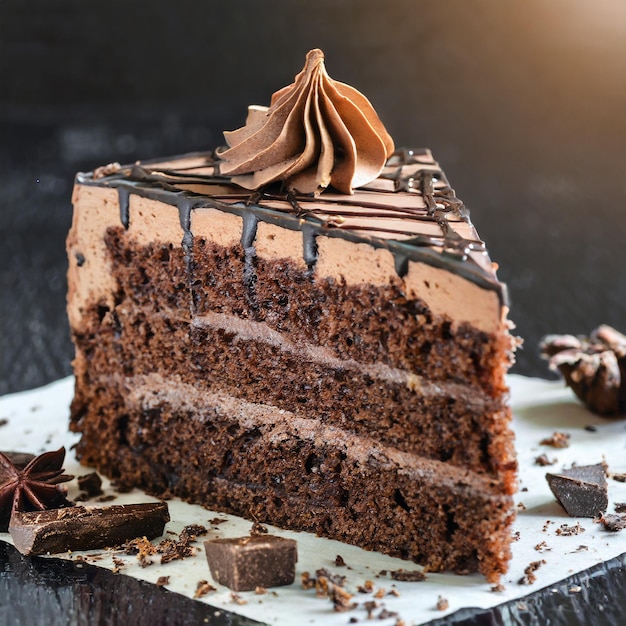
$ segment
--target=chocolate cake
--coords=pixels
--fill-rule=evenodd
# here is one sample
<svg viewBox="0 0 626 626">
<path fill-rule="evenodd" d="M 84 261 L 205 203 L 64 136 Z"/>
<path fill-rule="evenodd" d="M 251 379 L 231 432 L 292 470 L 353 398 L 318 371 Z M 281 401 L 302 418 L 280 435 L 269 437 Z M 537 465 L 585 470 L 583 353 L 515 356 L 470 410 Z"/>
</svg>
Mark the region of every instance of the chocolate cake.
<svg viewBox="0 0 626 626">
<path fill-rule="evenodd" d="M 173 496 L 284 528 L 303 530 L 415 561 L 431 570 L 480 571 L 493 581 L 507 568 L 516 468 L 505 379 L 515 341 L 510 337 L 506 292 L 465 208 L 428 150 L 397 150 L 366 98 L 328 77 L 320 51 L 312 51 L 293 85 L 274 94 L 270 108 L 252 107 L 245 128 L 225 134 L 228 148 L 120 167 L 116 164 L 77 175 L 73 198 L 74 216 L 69 238 L 69 317 L 76 353 L 71 428 L 83 435 L 76 451 L 81 460 L 111 477 L 122 487 L 138 487 L 161 497 Z"/>
</svg>

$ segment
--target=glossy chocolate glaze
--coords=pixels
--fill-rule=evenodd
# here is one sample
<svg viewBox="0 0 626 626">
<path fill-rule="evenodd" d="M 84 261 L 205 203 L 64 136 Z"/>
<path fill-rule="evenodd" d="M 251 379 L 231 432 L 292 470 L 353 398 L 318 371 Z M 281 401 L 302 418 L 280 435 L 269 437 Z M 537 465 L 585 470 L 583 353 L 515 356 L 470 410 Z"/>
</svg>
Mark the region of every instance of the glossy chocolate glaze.
<svg viewBox="0 0 626 626">
<path fill-rule="evenodd" d="M 198 208 L 209 207 L 241 216 L 243 220 L 242 244 L 249 262 L 253 258 L 257 224 L 262 221 L 288 229 L 302 231 L 304 260 L 311 271 L 316 267 L 317 255 L 316 236 L 339 237 L 351 241 L 389 250 L 394 255 L 396 272 L 401 278 L 408 270 L 409 261 L 417 261 L 455 273 L 483 288 L 496 291 L 502 305 L 508 305 L 506 287 L 498 281 L 486 255 L 486 246 L 480 239 L 464 237 L 451 225 L 462 222 L 471 226 L 469 211 L 455 195 L 444 174 L 427 150 L 398 150 L 392 156 L 376 182 L 362 189 L 366 192 L 375 192 L 354 201 L 353 196 L 322 193 L 317 196 L 295 195 L 284 191 L 277 185 L 268 186 L 254 192 L 243 189 L 232 183 L 230 177 L 220 174 L 220 160 L 211 152 L 175 157 L 162 167 L 156 162 L 138 162 L 131 166 L 123 167 L 111 175 L 97 178 L 91 173 L 77 174 L 77 183 L 118 189 L 121 223 L 128 229 L 130 220 L 129 199 L 134 194 L 177 207 L 184 236 L 181 243 L 189 263 L 193 238 L 191 227 L 191 212 Z M 389 192 L 401 196 L 414 195 L 417 202 L 394 205 L 388 199 Z M 186 187 L 213 186 L 218 193 L 194 191 Z M 380 190 L 379 183 L 391 183 L 394 191 Z M 184 162 L 192 158 L 196 160 L 194 167 L 185 167 Z M 416 232 L 416 223 L 426 225 L 423 232 Z M 434 225 L 441 234 L 431 234 Z M 179 159 L 182 167 L 172 167 Z"/>
</svg>

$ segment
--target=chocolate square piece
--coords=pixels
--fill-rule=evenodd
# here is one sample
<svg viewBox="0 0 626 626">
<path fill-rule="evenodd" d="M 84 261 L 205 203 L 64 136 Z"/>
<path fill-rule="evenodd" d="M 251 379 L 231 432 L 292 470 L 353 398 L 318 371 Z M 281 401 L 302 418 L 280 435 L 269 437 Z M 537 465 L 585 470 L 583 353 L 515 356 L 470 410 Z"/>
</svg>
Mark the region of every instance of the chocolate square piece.
<svg viewBox="0 0 626 626">
<path fill-rule="evenodd" d="M 226 539 L 215 539 L 204 542 L 205 550 L 211 573 L 215 581 L 226 586 L 235 591 L 248 591 L 260 587 L 266 588 L 292 584 L 295 578 L 295 566 L 297 559 L 297 546 L 295 540 L 269 535 L 256 535 L 245 537 Z"/>
<path fill-rule="evenodd" d="M 607 484 L 604 464 L 577 466 L 564 470 L 558 474 L 554 473 L 547 473 L 546 478 L 551 489 L 556 498 L 570 515 L 574 517 L 596 517 L 605 512 L 608 506 Z"/>
</svg>

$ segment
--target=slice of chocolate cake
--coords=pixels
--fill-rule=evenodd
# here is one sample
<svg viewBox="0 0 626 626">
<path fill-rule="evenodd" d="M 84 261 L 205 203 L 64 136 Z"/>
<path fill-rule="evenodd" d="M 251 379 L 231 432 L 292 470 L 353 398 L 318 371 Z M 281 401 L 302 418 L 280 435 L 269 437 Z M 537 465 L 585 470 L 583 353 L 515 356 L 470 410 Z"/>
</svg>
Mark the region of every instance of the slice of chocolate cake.
<svg viewBox="0 0 626 626">
<path fill-rule="evenodd" d="M 466 210 L 428 150 L 397 150 L 363 95 L 327 77 L 320 51 L 313 51 L 293 85 L 274 94 L 270 109 L 253 108 L 245 128 L 226 134 L 228 149 L 123 167 L 113 165 L 76 177 L 73 226 L 68 238 L 69 274 L 68 310 L 76 353 L 71 428 L 82 433 L 77 455 L 124 486 L 136 486 L 163 497 L 172 495 L 263 522 L 310 532 L 416 561 L 433 570 L 480 571 L 492 580 L 507 569 L 516 470 L 505 379 L 515 341 L 509 335 L 506 293 Z"/>
</svg>

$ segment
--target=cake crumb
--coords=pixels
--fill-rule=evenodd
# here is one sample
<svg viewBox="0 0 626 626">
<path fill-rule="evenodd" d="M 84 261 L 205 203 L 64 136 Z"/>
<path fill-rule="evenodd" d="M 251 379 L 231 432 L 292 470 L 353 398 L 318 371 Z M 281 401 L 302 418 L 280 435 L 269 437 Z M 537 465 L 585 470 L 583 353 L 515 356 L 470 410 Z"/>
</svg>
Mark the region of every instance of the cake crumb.
<svg viewBox="0 0 626 626">
<path fill-rule="evenodd" d="M 572 552 L 573 553 L 577 553 L 581 552 L 588 551 L 588 546 L 582 544 L 580 545 L 579 545 L 577 549 Z"/>
<path fill-rule="evenodd" d="M 334 585 L 342 587 L 344 586 L 346 580 L 346 576 L 336 574 L 332 572 L 325 568 L 321 568 L 315 571 L 318 578 L 325 578 Z"/>
<path fill-rule="evenodd" d="M 363 584 L 358 586 L 357 589 L 359 593 L 366 593 L 364 594 L 372 593 L 374 589 L 374 583 L 370 580 L 366 580 Z"/>
<path fill-rule="evenodd" d="M 542 552 L 551 551 L 551 548 L 547 545 L 546 541 L 541 541 L 540 543 L 536 545 L 534 549 L 539 552 Z"/>
<path fill-rule="evenodd" d="M 614 508 L 616 513 L 626 513 L 626 502 L 616 502 Z"/>
<path fill-rule="evenodd" d="M 436 605 L 436 609 L 439 611 L 445 611 L 449 609 L 449 601 L 444 597 L 440 595 L 438 598 Z"/>
<path fill-rule="evenodd" d="M 580 525 L 580 522 L 578 522 L 574 525 L 563 524 L 558 528 L 556 530 L 556 535 L 563 536 L 571 536 L 578 535 L 585 532 L 585 528 Z"/>
<path fill-rule="evenodd" d="M 170 576 L 160 576 L 154 584 L 158 587 L 163 587 L 169 584 L 170 580 Z"/>
<path fill-rule="evenodd" d="M 496 583 L 498 584 L 492 585 L 492 587 L 490 589 L 491 592 L 502 592 L 506 589 L 505 585 L 501 583 Z"/>
<path fill-rule="evenodd" d="M 548 457 L 545 453 L 535 458 L 534 463 L 535 465 L 544 466 L 548 466 L 553 465 L 557 463 L 557 459 L 556 457 L 551 460 Z"/>
<path fill-rule="evenodd" d="M 399 569 L 390 572 L 392 580 L 407 582 L 420 582 L 426 580 L 426 576 L 423 571 L 417 570 L 410 570 Z"/>
<path fill-rule="evenodd" d="M 626 473 L 614 473 L 612 476 L 613 480 L 617 481 L 618 482 L 626 482 Z"/>
<path fill-rule="evenodd" d="M 0 418 L 0 427 L 7 425 L 9 422 L 10 421 L 6 418 Z"/>
<path fill-rule="evenodd" d="M 256 536 L 269 533 L 267 527 L 261 524 L 257 521 L 255 520 L 252 525 L 251 529 L 250 530 L 250 535 L 252 536 Z"/>
<path fill-rule="evenodd" d="M 550 437 L 542 439 L 540 442 L 541 445 L 545 445 L 550 446 L 556 448 L 565 448 L 569 447 L 570 443 L 570 434 L 563 432 L 557 432 L 559 431 L 553 433 Z"/>
<path fill-rule="evenodd" d="M 267 594 L 267 589 L 261 586 L 257 586 L 254 591 L 255 595 L 263 595 Z"/>
<path fill-rule="evenodd" d="M 524 575 L 518 582 L 518 584 L 523 585 L 530 585 L 536 581 L 536 576 L 534 572 L 547 562 L 544 560 L 531 562 L 524 571 Z"/>
<path fill-rule="evenodd" d="M 334 563 L 336 567 L 345 567 L 346 565 L 345 561 L 341 555 L 337 555 L 335 559 Z"/>
<path fill-rule="evenodd" d="M 114 572 L 112 573 L 119 573 L 119 571 L 127 564 L 123 561 L 125 560 L 120 559 L 117 557 L 113 556 L 112 561 L 114 566 L 112 571 Z"/>
<path fill-rule="evenodd" d="M 211 592 L 218 590 L 213 586 L 206 580 L 200 580 L 197 584 L 195 593 L 194 594 L 194 598 L 199 598 L 204 596 Z"/>
<path fill-rule="evenodd" d="M 301 575 L 301 584 L 304 590 L 308 590 L 314 588 L 316 585 L 316 579 L 311 577 L 308 571 L 304 571 Z"/>
<path fill-rule="evenodd" d="M 380 606 L 378 602 L 371 600 L 370 601 L 366 601 L 363 605 L 363 606 L 367 612 L 367 618 L 368 620 L 372 620 L 374 616 L 374 610 L 376 609 Z"/>
<path fill-rule="evenodd" d="M 238 605 L 242 606 L 247 604 L 248 602 L 238 594 L 233 592 L 231 592 L 230 597 L 231 602 Z"/>
</svg>

